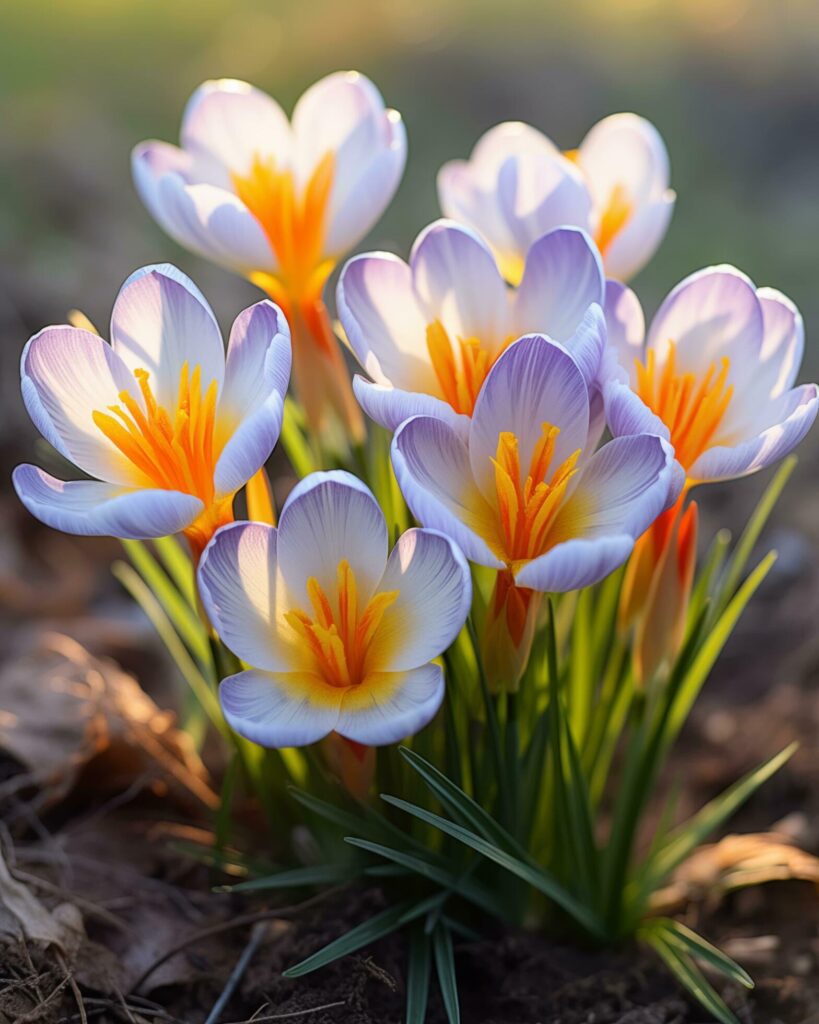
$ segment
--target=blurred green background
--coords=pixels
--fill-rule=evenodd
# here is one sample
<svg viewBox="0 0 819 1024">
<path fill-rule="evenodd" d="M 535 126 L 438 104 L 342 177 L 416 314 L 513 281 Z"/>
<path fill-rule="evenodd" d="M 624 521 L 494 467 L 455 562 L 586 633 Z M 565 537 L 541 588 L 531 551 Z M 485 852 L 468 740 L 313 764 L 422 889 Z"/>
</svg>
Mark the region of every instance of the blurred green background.
<svg viewBox="0 0 819 1024">
<path fill-rule="evenodd" d="M 356 68 L 371 76 L 407 123 L 410 156 L 404 181 L 393 204 L 363 247 L 389 248 L 405 255 L 417 231 L 438 215 L 435 172 L 446 159 L 467 154 L 480 134 L 497 121 L 522 118 L 546 131 L 563 147 L 573 147 L 595 120 L 613 111 L 633 109 L 655 122 L 668 143 L 679 204 L 663 248 L 635 284 L 649 312 L 679 278 L 705 264 L 732 261 L 761 284 L 776 285 L 798 302 L 808 325 L 808 342 L 802 380 L 819 373 L 811 326 L 819 322 L 819 295 L 815 283 L 819 229 L 819 5 L 813 0 L 626 0 L 565 4 L 455 0 L 281 0 L 81 0 L 0 2 L 0 252 L 0 330 L 2 337 L 0 448 L 4 481 L 13 462 L 31 454 L 32 432 L 19 403 L 17 362 L 28 334 L 77 306 L 104 327 L 118 286 L 135 267 L 168 258 L 190 273 L 209 296 L 223 325 L 256 296 L 253 287 L 179 249 L 151 222 L 130 185 L 129 154 L 134 143 L 151 136 L 176 142 L 182 109 L 190 93 L 206 77 L 244 77 L 272 93 L 288 109 L 308 84 L 334 69 Z M 808 439 L 799 473 L 802 489 L 814 500 L 789 503 L 787 519 L 817 539 L 819 444 Z M 743 483 L 735 491 L 745 507 L 759 484 Z"/>
</svg>

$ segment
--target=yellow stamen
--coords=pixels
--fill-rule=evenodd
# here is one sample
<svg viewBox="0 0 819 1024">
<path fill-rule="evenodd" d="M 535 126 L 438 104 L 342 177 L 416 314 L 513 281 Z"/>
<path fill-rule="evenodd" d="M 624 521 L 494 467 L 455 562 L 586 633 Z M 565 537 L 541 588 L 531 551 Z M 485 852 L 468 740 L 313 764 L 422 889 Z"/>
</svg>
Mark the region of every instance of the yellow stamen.
<svg viewBox="0 0 819 1024">
<path fill-rule="evenodd" d="M 372 644 L 385 612 L 396 601 L 399 590 L 385 591 L 374 595 L 359 614 L 359 595 L 354 571 L 346 560 L 341 560 L 337 570 L 337 591 L 335 607 L 316 578 L 311 576 L 307 582 L 307 594 L 312 610 L 312 616 L 296 608 L 285 614 L 286 621 L 303 641 L 314 664 L 314 671 L 332 686 L 345 687 L 358 685 L 365 679 L 372 667 L 369 662 Z"/>
<path fill-rule="evenodd" d="M 323 254 L 330 194 L 334 175 L 334 154 L 328 151 L 317 164 L 303 191 L 298 189 L 291 168 L 278 169 L 273 157 L 265 159 L 257 155 L 246 175 L 232 174 L 232 180 L 236 193 L 262 227 L 276 256 L 279 267 L 278 276 L 284 284 L 284 291 L 292 299 L 300 298 L 310 289 L 315 289 L 315 274 L 321 269 L 321 285 L 332 270 L 333 261 L 325 259 Z"/>
<path fill-rule="evenodd" d="M 549 536 L 566 494 L 569 482 L 577 471 L 576 465 L 581 453 L 578 449 L 556 468 L 547 482 L 559 428 L 544 422 L 541 436 L 534 449 L 526 477 L 522 478 L 518 439 L 513 433 L 504 431 L 499 434 L 496 456 L 492 461 L 495 468 L 495 485 L 502 551 L 497 553 L 510 565 L 535 558 L 547 551 L 557 540 Z"/>
<path fill-rule="evenodd" d="M 427 346 L 431 363 L 439 384 L 443 398 L 456 412 L 472 416 L 476 400 L 484 381 L 495 361 L 512 341 L 512 337 L 506 339 L 494 353 L 487 350 L 477 338 L 458 339 L 455 346 L 441 322 L 436 320 L 426 328 Z"/>
<path fill-rule="evenodd" d="M 676 345 L 669 341 L 666 359 L 661 369 L 658 365 L 655 349 L 648 349 L 644 363 L 636 359 L 636 392 L 643 401 L 668 427 L 672 446 L 681 465 L 687 470 L 705 450 L 717 443 L 717 433 L 732 399 L 733 387 L 727 383 L 731 360 L 722 357 L 719 367 L 713 362 L 699 379 L 694 373 L 679 373 L 676 364 Z"/>
<path fill-rule="evenodd" d="M 618 184 L 611 189 L 606 205 L 601 214 L 595 240 L 601 253 L 604 257 L 607 251 L 616 237 L 633 215 L 633 204 L 624 185 Z"/>
</svg>

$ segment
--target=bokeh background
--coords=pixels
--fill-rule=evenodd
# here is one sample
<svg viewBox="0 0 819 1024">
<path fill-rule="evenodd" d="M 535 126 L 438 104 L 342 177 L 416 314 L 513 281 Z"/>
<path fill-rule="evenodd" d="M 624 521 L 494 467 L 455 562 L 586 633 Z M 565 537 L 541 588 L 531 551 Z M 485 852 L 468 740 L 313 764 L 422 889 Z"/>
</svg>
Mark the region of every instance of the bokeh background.
<svg viewBox="0 0 819 1024">
<path fill-rule="evenodd" d="M 777 285 L 797 302 L 807 322 L 807 350 L 801 379 L 816 379 L 819 368 L 814 326 L 819 323 L 819 5 L 813 0 L 616 0 L 576 0 L 571 4 L 524 0 L 99 0 L 0 2 L 0 496 L 9 496 L 9 471 L 20 458 L 31 458 L 35 436 L 18 396 L 19 351 L 31 333 L 77 306 L 104 328 L 118 287 L 133 268 L 170 259 L 191 275 L 207 294 L 224 326 L 257 295 L 252 286 L 178 248 L 151 221 L 130 184 L 129 154 L 134 143 L 151 136 L 176 142 L 184 103 L 201 80 L 213 77 L 243 77 L 270 91 L 288 110 L 306 86 L 331 70 L 354 67 L 371 76 L 405 119 L 409 137 L 408 169 L 395 201 L 361 248 L 388 248 L 405 255 L 416 233 L 438 214 L 434 175 L 445 159 L 467 155 L 481 133 L 499 120 L 524 119 L 546 131 L 563 147 L 573 147 L 597 119 L 616 110 L 635 110 L 655 122 L 668 144 L 678 202 L 670 231 L 656 258 L 634 283 L 649 314 L 677 280 L 704 264 L 734 262 L 761 284 Z M 783 555 L 810 562 L 819 536 L 819 430 L 802 447 L 800 467 L 775 522 L 785 531 Z M 738 521 L 765 481 L 757 478 L 709 490 L 704 502 L 715 518 Z"/>
</svg>

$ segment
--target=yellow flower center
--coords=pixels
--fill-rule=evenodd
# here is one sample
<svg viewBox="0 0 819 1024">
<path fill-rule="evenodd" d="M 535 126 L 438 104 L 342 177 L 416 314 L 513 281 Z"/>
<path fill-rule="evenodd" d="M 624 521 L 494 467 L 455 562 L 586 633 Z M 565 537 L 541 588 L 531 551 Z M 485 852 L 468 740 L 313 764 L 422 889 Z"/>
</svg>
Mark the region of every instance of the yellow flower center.
<svg viewBox="0 0 819 1024">
<path fill-rule="evenodd" d="M 489 371 L 497 359 L 513 340 L 511 336 L 493 353 L 487 350 L 478 338 L 456 339 L 455 346 L 440 321 L 436 320 L 426 328 L 427 350 L 444 399 L 456 412 L 471 416 L 481 387 Z"/>
<path fill-rule="evenodd" d="M 277 169 L 274 157 L 256 156 L 246 175 L 231 174 L 236 193 L 262 227 L 275 254 L 279 269 L 274 280 L 269 274 L 258 273 L 252 279 L 276 296 L 281 292 L 294 300 L 310 295 L 319 294 L 334 265 L 334 259 L 325 257 L 324 248 L 329 200 L 334 177 L 334 154 L 328 151 L 318 163 L 304 189 L 298 190 L 292 169 Z"/>
<path fill-rule="evenodd" d="M 648 349 L 645 361 L 635 360 L 637 377 L 636 392 L 643 401 L 663 422 L 668 428 L 677 459 L 687 471 L 703 452 L 716 443 L 716 435 L 732 399 L 733 387 L 727 383 L 730 360 L 723 356 L 718 369 L 716 361 L 711 364 L 705 374 L 699 377 L 693 373 L 680 373 L 676 367 L 676 345 L 670 341 L 667 355 L 662 368 L 658 367 L 655 349 Z"/>
<path fill-rule="evenodd" d="M 543 422 L 541 436 L 534 449 L 525 479 L 521 469 L 518 438 L 512 432 L 504 431 L 499 434 L 496 456 L 493 460 L 500 531 L 500 549 L 495 553 L 512 567 L 540 556 L 564 538 L 556 536 L 553 526 L 564 499 L 569 482 L 577 471 L 576 466 L 582 450 L 577 450 L 555 469 L 548 481 L 559 428 Z"/>
<path fill-rule="evenodd" d="M 361 683 L 372 669 L 370 662 L 374 639 L 385 612 L 395 601 L 399 594 L 398 590 L 376 593 L 361 609 L 355 575 L 345 558 L 338 564 L 336 602 L 332 603 L 315 577 L 310 577 L 307 582 L 307 594 L 311 605 L 312 616 L 297 608 L 285 613 L 286 620 L 306 646 L 313 663 L 313 669 L 327 684 L 338 687 L 350 687 Z"/>
</svg>

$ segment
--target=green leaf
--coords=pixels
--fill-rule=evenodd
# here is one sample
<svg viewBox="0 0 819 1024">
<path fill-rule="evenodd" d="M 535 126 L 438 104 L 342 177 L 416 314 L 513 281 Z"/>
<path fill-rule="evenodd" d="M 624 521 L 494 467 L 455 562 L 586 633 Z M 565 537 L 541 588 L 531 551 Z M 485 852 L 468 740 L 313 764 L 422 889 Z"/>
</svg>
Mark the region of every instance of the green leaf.
<svg viewBox="0 0 819 1024">
<path fill-rule="evenodd" d="M 341 884 L 351 880 L 355 875 L 348 865 L 332 864 L 313 865 L 284 870 L 268 876 L 247 881 L 231 886 L 222 887 L 220 891 L 245 892 L 269 891 L 287 888 L 310 887 Z"/>
<path fill-rule="evenodd" d="M 658 851 L 649 865 L 647 886 L 652 889 L 659 885 L 714 831 L 733 815 L 752 794 L 784 765 L 796 751 L 798 744 L 793 743 L 777 755 L 763 763 L 707 804 L 688 821 L 673 831 L 667 841 Z"/>
<path fill-rule="evenodd" d="M 303 478 L 318 468 L 316 461 L 299 423 L 301 412 L 292 398 L 288 396 L 285 401 L 284 415 L 280 437 L 280 442 L 290 462 L 297 477 Z"/>
<path fill-rule="evenodd" d="M 197 598 L 194 568 L 189 553 L 176 536 L 163 537 L 152 541 L 153 546 L 165 569 L 172 579 L 176 587 L 192 608 L 196 608 Z"/>
<path fill-rule="evenodd" d="M 433 937 L 433 942 L 436 970 L 443 1003 L 449 1024 L 460 1024 L 460 1013 L 457 984 L 451 935 L 449 929 L 441 923 L 435 930 Z"/>
<path fill-rule="evenodd" d="M 691 958 L 670 942 L 658 931 L 650 931 L 643 934 L 643 940 L 655 950 L 685 989 L 710 1013 L 722 1024 L 739 1024 L 738 1020 L 722 999 L 704 977 Z"/>
<path fill-rule="evenodd" d="M 388 908 L 359 925 L 297 964 L 285 970 L 282 976 L 290 978 L 300 977 L 310 973 L 366 946 L 391 933 L 404 924 L 419 917 L 429 909 L 428 900 L 414 905 L 411 901 L 405 901 Z"/>
<path fill-rule="evenodd" d="M 402 845 L 425 851 L 425 847 L 406 832 L 401 831 L 381 815 L 368 808 L 362 807 L 362 814 L 357 815 L 337 805 L 332 804 L 296 787 L 290 787 L 290 792 L 295 800 L 323 819 L 335 825 L 345 834 L 360 833 L 373 840 L 389 838 Z"/>
<path fill-rule="evenodd" d="M 423 927 L 417 926 L 411 932 L 407 977 L 406 1010 L 406 1024 L 425 1024 L 429 993 L 429 986 L 431 969 L 431 945 L 429 937 L 425 933 Z"/>
<path fill-rule="evenodd" d="M 680 922 L 667 918 L 658 918 L 647 921 L 642 930 L 657 930 L 668 943 L 677 947 L 679 951 L 706 962 L 713 968 L 735 982 L 749 989 L 754 988 L 754 982 L 748 973 L 738 964 L 723 952 Z"/>
<path fill-rule="evenodd" d="M 503 919 L 506 915 L 503 904 L 488 890 L 466 877 L 457 875 L 431 860 L 355 837 L 345 837 L 345 842 L 355 847 L 377 855 L 409 869 L 415 873 L 461 896 L 489 914 Z"/>
<path fill-rule="evenodd" d="M 464 844 L 518 877 L 553 900 L 594 936 L 602 936 L 601 925 L 594 912 L 571 895 L 552 876 L 542 869 L 536 868 L 515 857 L 467 829 L 422 808 L 395 797 L 382 794 L 382 800 L 423 821 Z"/>
</svg>

